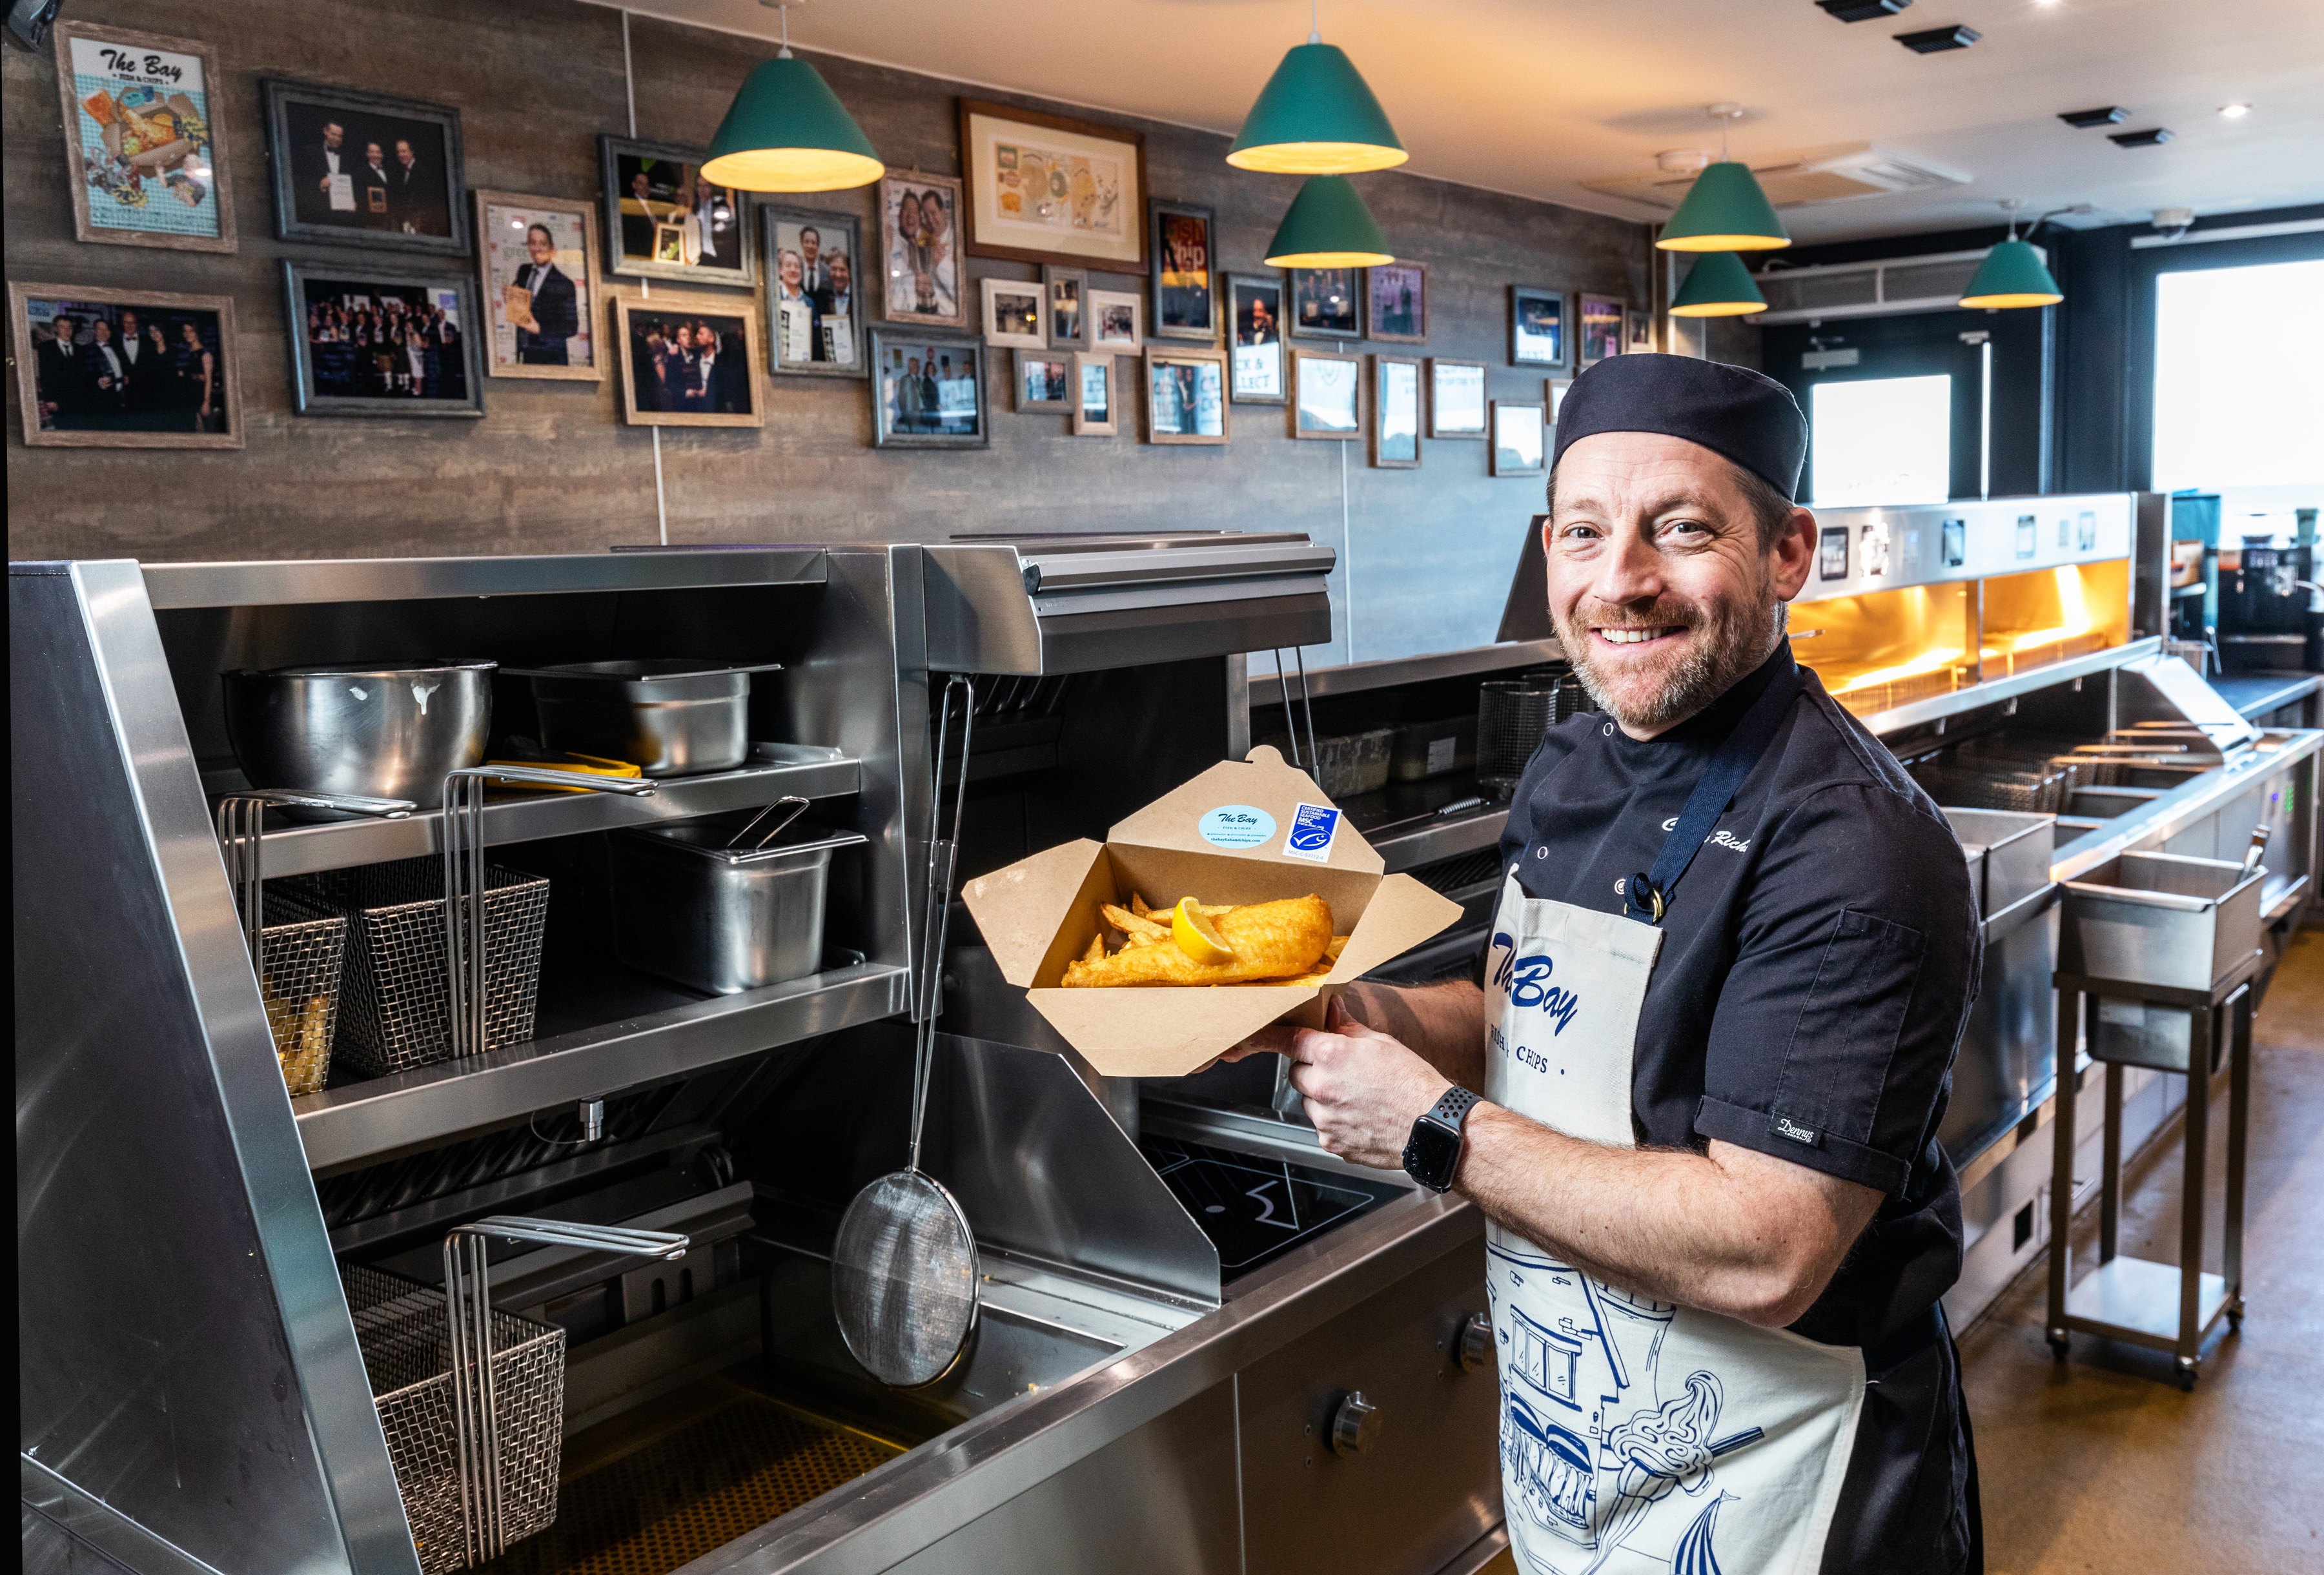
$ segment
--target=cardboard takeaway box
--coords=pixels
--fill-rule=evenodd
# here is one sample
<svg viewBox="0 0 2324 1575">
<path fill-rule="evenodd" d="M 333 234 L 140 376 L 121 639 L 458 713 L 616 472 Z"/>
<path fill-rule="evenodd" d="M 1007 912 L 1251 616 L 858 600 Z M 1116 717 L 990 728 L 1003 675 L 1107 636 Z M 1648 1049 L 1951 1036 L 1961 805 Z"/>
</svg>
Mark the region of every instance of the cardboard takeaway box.
<svg viewBox="0 0 2324 1575">
<path fill-rule="evenodd" d="M 1382 876 L 1383 861 L 1303 772 L 1286 765 L 1277 750 L 1260 746 L 1245 763 L 1222 762 L 1114 826 L 1104 844 L 1079 838 L 966 883 L 964 898 L 1008 983 L 1027 990 L 1029 1002 L 1102 1075 L 1173 1076 L 1192 1073 L 1269 1022 L 1322 1026 L 1326 1002 L 1357 978 L 1443 930 L 1462 908 L 1406 875 Z M 1101 904 L 1127 905 L 1133 890 L 1160 907 L 1190 894 L 1207 903 L 1245 904 L 1319 894 L 1333 909 L 1335 933 L 1351 936 L 1325 981 L 1317 985 L 1153 986 L 1061 989 L 1064 970 L 1105 928 Z"/>
</svg>

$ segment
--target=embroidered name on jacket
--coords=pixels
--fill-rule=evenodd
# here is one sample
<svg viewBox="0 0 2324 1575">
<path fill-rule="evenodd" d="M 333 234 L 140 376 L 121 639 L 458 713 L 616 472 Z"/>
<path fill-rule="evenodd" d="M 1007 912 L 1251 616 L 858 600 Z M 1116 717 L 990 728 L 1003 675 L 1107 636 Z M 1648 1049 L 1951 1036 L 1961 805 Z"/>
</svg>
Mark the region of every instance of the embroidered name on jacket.
<svg viewBox="0 0 2324 1575">
<path fill-rule="evenodd" d="M 1751 844 L 1749 839 L 1738 839 L 1724 829 L 1719 829 L 1702 845 L 1724 848 L 1739 853 L 1748 852 Z M 1674 831 L 1677 824 L 1677 818 L 1674 817 L 1662 822 L 1662 829 L 1666 833 Z"/>
</svg>

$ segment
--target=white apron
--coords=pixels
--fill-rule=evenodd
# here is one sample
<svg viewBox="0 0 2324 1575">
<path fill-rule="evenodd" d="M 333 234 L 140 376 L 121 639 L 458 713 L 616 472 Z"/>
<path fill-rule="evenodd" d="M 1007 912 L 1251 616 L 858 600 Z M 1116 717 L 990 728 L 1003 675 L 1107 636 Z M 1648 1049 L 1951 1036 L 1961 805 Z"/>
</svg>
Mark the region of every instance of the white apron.
<svg viewBox="0 0 2324 1575">
<path fill-rule="evenodd" d="M 1852 1450 L 1866 1381 L 1862 1352 L 1621 1291 L 1581 1274 L 1518 1236 L 1489 1225 L 1488 1278 L 1502 1393 L 1500 1443 L 1507 1527 L 1520 1570 L 1535 1575 L 1815 1575 Z M 1632 1061 L 1638 1015 L 1664 934 L 1640 920 L 1525 896 L 1513 871 L 1505 881 L 1489 953 L 1487 1100 L 1580 1139 L 1632 1147 Z"/>
</svg>

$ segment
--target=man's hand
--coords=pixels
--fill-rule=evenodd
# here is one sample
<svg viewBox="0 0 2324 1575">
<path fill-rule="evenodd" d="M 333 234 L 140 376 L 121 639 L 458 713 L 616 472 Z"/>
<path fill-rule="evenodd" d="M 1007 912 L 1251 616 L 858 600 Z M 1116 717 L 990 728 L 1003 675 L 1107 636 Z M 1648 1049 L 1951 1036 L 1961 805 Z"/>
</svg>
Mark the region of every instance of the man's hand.
<svg viewBox="0 0 2324 1575">
<path fill-rule="evenodd" d="M 1403 1044 L 1353 1019 L 1336 996 L 1328 1009 L 1325 1030 L 1275 1027 L 1264 1029 L 1222 1058 L 1229 1061 L 1272 1050 L 1292 1060 L 1290 1081 L 1306 1101 L 1306 1110 L 1325 1151 L 1352 1162 L 1380 1169 L 1401 1169 L 1403 1151 L 1415 1120 L 1435 1105 L 1450 1085 L 1443 1074 Z"/>
</svg>

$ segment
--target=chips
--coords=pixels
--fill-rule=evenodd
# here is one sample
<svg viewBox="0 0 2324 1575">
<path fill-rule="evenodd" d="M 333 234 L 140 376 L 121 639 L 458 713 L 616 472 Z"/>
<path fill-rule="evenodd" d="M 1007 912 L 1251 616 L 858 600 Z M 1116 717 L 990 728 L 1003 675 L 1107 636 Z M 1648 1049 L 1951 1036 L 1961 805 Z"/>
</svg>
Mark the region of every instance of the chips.
<svg viewBox="0 0 2324 1575">
<path fill-rule="evenodd" d="M 1170 920 L 1176 905 L 1152 907 L 1134 890 L 1126 907 L 1110 902 L 1100 905 L 1103 919 L 1120 937 L 1118 945 L 1102 932 L 1067 969 L 1064 982 L 1068 988 L 1140 984 L 1314 985 L 1325 981 L 1350 937 L 1329 935 L 1318 955 L 1314 938 L 1264 935 L 1250 964 L 1190 964 L 1173 937 Z M 1230 934 L 1240 926 L 1230 916 L 1239 912 L 1238 905 L 1213 905 L 1187 898 L 1193 908 Z M 1288 914 L 1290 903 L 1241 905 L 1246 923 L 1261 922 L 1270 930 L 1277 909 Z M 1120 960 L 1154 947 L 1165 948 L 1167 953 Z M 1327 920 L 1328 911 L 1316 898 L 1300 900 L 1314 903 Z M 1257 977 L 1225 977 L 1250 972 L 1254 967 L 1261 971 Z M 1271 957 L 1267 942 L 1278 941 Z"/>
</svg>

